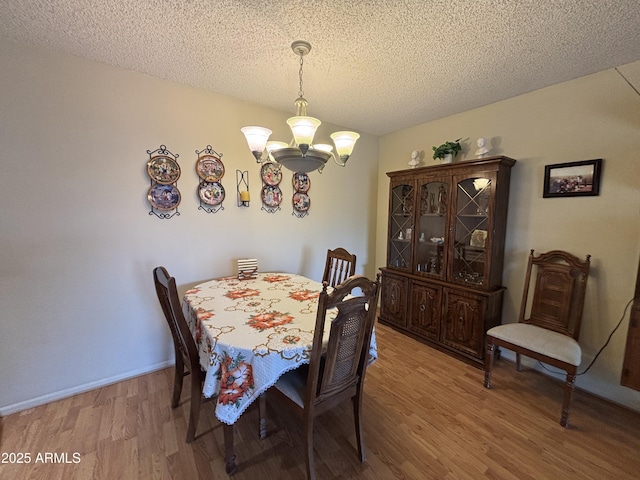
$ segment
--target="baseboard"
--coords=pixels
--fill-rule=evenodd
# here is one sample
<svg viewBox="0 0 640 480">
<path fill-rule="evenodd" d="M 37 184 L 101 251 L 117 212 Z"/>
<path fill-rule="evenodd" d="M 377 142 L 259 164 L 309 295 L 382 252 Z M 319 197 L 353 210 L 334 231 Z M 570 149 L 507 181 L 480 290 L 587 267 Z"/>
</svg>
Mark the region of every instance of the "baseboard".
<svg viewBox="0 0 640 480">
<path fill-rule="evenodd" d="M 530 358 L 523 355 L 521 365 L 529 369 L 531 373 L 539 374 L 562 386 L 565 381 L 566 372 L 560 370 L 553 372 L 546 370 L 538 365 L 538 361 Z M 640 411 L 628 405 L 618 402 L 575 385 L 573 390 L 578 391 L 582 394 L 595 398 L 614 407 L 620 408 L 639 415 Z M 515 370 L 516 358 L 515 352 L 505 349 L 501 349 L 501 359 L 513 364 Z"/>
<path fill-rule="evenodd" d="M 148 367 L 107 378 L 97 381 L 91 382 L 31 399 L 21 402 L 0 407 L 0 418 L 9 415 L 32 408 L 44 405 L 59 400 L 89 391 L 116 383 L 166 368 L 174 365 L 174 361 L 166 361 Z"/>
</svg>

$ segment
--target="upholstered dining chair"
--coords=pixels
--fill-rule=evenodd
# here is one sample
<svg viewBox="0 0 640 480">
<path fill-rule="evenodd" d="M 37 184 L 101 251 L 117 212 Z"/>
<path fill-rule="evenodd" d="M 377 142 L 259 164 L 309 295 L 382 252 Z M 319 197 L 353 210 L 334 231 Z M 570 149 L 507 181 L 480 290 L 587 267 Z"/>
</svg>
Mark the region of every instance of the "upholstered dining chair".
<svg viewBox="0 0 640 480">
<path fill-rule="evenodd" d="M 357 446 L 361 462 L 366 461 L 362 433 L 362 399 L 365 375 L 369 357 L 369 350 L 376 313 L 380 281 L 380 274 L 373 282 L 362 275 L 352 276 L 334 289 L 331 293 L 327 293 L 328 283 L 323 281 L 324 287 L 319 299 L 310 363 L 283 375 L 271 390 L 284 399 L 284 403 L 291 408 L 303 421 L 304 438 L 306 457 L 307 478 L 311 480 L 316 478 L 313 448 L 313 427 L 315 417 L 335 407 L 346 400 L 352 400 Z M 323 334 L 326 320 L 331 323 L 327 348 L 323 350 Z M 360 296 L 350 296 L 355 289 L 360 289 Z M 330 309 L 338 309 L 334 319 L 327 318 L 334 315 L 335 311 L 327 313 Z"/>
<path fill-rule="evenodd" d="M 484 369 L 484 386 L 490 389 L 495 348 L 500 347 L 516 352 L 516 369 L 521 371 L 521 354 L 565 371 L 564 395 L 560 423 L 563 427 L 567 427 L 577 369 L 581 362 L 581 349 L 578 342 L 587 282 L 590 266 L 590 254 L 584 261 L 565 251 L 555 250 L 535 256 L 531 249 L 526 272 L 523 297 L 518 322 L 496 326 L 487 331 L 487 345 Z"/>
<path fill-rule="evenodd" d="M 339 247 L 333 250 L 328 249 L 327 254 L 325 268 L 322 280 L 328 282 L 330 286 L 334 287 L 344 281 L 349 277 L 355 274 L 356 262 L 356 255 L 349 253 L 346 249 Z"/>
<path fill-rule="evenodd" d="M 184 376 L 190 375 L 190 411 L 186 442 L 190 443 L 194 440 L 202 402 L 210 399 L 203 399 L 202 392 L 205 373 L 200 367 L 198 351 L 196 344 L 182 311 L 177 289 L 175 278 L 170 276 L 166 269 L 162 265 L 153 269 L 154 281 L 157 295 L 172 335 L 175 354 L 175 361 L 174 384 L 171 404 L 171 408 L 176 408 L 180 400 Z"/>
</svg>

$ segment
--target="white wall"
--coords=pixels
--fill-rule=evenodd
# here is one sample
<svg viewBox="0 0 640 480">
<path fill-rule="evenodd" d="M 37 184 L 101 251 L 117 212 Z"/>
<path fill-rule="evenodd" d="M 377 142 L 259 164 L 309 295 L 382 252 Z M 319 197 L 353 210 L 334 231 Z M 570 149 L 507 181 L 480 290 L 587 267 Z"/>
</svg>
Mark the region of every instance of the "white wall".
<svg viewBox="0 0 640 480">
<path fill-rule="evenodd" d="M 346 169 L 330 163 L 322 174 L 311 173 L 311 215 L 302 219 L 292 216 L 290 172 L 284 173 L 282 211 L 272 214 L 261 211 L 259 170 L 239 129 L 246 124 L 271 125 L 276 139 L 289 140 L 285 121 L 293 112 L 278 112 L 170 82 L 65 55 L 0 41 L 0 276 L 0 416 L 172 363 L 171 339 L 156 298 L 152 280 L 152 267 L 162 264 L 177 278 L 181 290 L 194 283 L 234 272 L 234 259 L 244 256 L 257 257 L 262 271 L 292 271 L 317 279 L 321 278 L 327 248 L 342 246 L 358 255 L 357 273 L 374 274 L 378 139 L 363 134 Z M 179 215 L 165 221 L 150 215 L 146 198 L 149 182 L 146 172 L 147 152 L 163 144 L 178 157 L 183 172 L 177 184 L 183 196 Z M 195 149 L 202 150 L 209 144 L 223 156 L 226 172 L 222 181 L 227 193 L 223 211 L 211 215 L 198 210 Z M 250 170 L 251 208 L 238 208 L 235 203 L 235 169 Z M 322 125 L 317 140 L 330 143 L 328 135 L 336 126 Z"/>
<path fill-rule="evenodd" d="M 384 136 L 380 142 L 380 174 L 378 180 L 377 265 L 385 263 L 388 195 L 388 178 L 384 172 L 408 168 L 411 151 L 417 149 L 424 153 L 422 165 L 432 165 L 432 147 L 463 136 L 463 153 L 457 160 L 474 159 L 477 138 L 483 136 L 491 139 L 492 153 L 505 155 L 518 160 L 512 171 L 503 283 L 508 289 L 505 296 L 503 323 L 517 320 L 527 258 L 530 248 L 540 252 L 555 249 L 567 250 L 579 256 L 591 255 L 591 269 L 581 336 L 583 355 L 582 371 L 603 344 L 622 316 L 624 307 L 633 296 L 640 249 L 640 97 L 614 69 L 599 73 Z M 590 371 L 577 379 L 576 386 L 640 411 L 640 392 L 619 386 L 628 324 L 628 314 L 623 323 Z M 591 159 L 604 158 L 600 196 L 542 199 L 544 165 Z M 627 78 L 640 80 L 640 62 L 619 68 Z"/>
</svg>

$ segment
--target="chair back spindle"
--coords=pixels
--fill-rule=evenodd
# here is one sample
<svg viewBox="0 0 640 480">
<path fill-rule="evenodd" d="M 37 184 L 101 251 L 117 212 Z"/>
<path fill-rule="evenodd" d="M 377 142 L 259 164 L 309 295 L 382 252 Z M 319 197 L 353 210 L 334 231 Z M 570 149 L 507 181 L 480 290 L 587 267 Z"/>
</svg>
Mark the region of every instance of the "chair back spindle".
<svg viewBox="0 0 640 480">
<path fill-rule="evenodd" d="M 355 274 L 356 260 L 356 255 L 350 253 L 345 249 L 341 247 L 335 248 L 337 249 L 327 251 L 327 255 L 324 273 L 323 274 L 323 282 L 328 282 L 329 286 L 335 287 L 346 280 L 346 279 Z"/>
</svg>

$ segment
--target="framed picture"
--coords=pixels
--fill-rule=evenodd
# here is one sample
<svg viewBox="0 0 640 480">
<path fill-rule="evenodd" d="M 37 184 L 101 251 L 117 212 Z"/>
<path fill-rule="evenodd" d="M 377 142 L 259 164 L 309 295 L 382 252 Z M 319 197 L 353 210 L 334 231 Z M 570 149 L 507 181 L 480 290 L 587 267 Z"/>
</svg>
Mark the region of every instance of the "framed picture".
<svg viewBox="0 0 640 480">
<path fill-rule="evenodd" d="M 599 192 L 602 162 L 602 158 L 590 160 L 564 163 L 550 165 L 546 165 L 544 178 L 543 197 L 598 196 Z"/>
<path fill-rule="evenodd" d="M 481 230 L 477 229 L 473 231 L 473 232 L 470 238 L 470 246 L 484 248 L 487 236 L 487 230 Z"/>
</svg>

